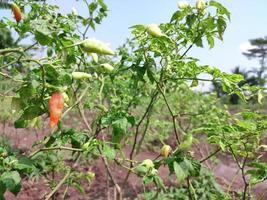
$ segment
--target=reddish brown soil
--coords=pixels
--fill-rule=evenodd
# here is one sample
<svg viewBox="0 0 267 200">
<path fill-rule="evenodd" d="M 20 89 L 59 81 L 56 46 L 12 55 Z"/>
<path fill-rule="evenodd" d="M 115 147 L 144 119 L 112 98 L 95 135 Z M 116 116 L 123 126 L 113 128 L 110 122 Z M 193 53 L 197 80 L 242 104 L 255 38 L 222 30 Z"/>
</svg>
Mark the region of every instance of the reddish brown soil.
<svg viewBox="0 0 267 200">
<path fill-rule="evenodd" d="M 81 194 L 77 189 L 70 188 L 65 198 L 71 200 L 86 200 L 97 199 L 101 200 L 108 199 L 114 199 L 114 188 L 111 182 L 107 182 L 106 170 L 102 160 L 97 160 L 95 163 L 85 164 L 78 167 L 79 170 L 84 171 L 90 171 L 94 172 L 96 176 L 90 185 L 86 182 L 84 182 L 85 194 Z M 33 142 L 42 138 L 50 131 L 48 130 L 37 131 L 38 133 L 32 129 L 14 129 L 12 124 L 7 124 L 5 127 L 4 133 L 10 138 L 14 147 L 20 149 L 24 152 L 30 151 Z M 220 154 L 218 163 L 214 165 L 214 162 L 208 161 L 205 162 L 206 166 L 214 172 L 216 179 L 221 186 L 227 191 L 228 187 L 236 173 L 237 169 L 237 166 L 229 156 Z M 5 197 L 8 200 L 39 200 L 44 199 L 45 194 L 49 194 L 50 190 L 46 185 L 45 181 L 41 179 L 34 182 L 24 177 L 21 192 L 16 197 L 10 193 L 6 193 Z M 115 165 L 111 165 L 111 169 L 114 176 L 120 186 L 124 186 L 123 195 L 127 199 L 133 199 L 142 189 L 141 179 L 132 174 L 127 183 L 123 185 L 123 180 L 127 173 L 126 170 Z M 175 185 L 175 178 L 169 177 L 168 170 L 165 166 L 159 169 L 159 173 L 167 185 Z M 200 148 L 194 147 L 195 151 L 195 156 L 199 158 L 204 157 L 210 153 L 210 147 L 204 144 Z M 233 183 L 230 192 L 242 190 L 243 186 L 243 182 L 241 177 L 239 174 Z M 154 159 L 158 154 L 154 152 L 143 151 L 135 158 L 138 160 L 142 160 L 148 158 Z M 258 198 L 260 194 L 267 190 L 267 183 L 265 182 L 254 187 L 252 191 Z M 61 199 L 65 189 L 63 185 L 57 194 L 56 199 Z M 129 155 L 130 149 L 126 148 L 125 153 Z M 266 195 L 262 200 L 267 199 Z M 60 181 L 60 176 L 58 178 Z"/>
</svg>

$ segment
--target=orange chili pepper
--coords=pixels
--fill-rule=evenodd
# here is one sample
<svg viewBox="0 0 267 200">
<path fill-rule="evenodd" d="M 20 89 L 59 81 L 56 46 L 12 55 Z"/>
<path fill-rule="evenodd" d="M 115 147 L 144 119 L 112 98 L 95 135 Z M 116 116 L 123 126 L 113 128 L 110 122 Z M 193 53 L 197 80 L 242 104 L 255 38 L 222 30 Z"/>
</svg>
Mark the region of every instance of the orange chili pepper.
<svg viewBox="0 0 267 200">
<path fill-rule="evenodd" d="M 15 18 L 18 24 L 21 20 L 22 18 L 22 13 L 19 6 L 13 2 L 11 4 L 11 8 Z"/>
<path fill-rule="evenodd" d="M 62 94 L 63 93 L 58 92 L 54 92 L 51 97 L 49 101 L 49 105 L 50 119 L 50 127 L 52 128 L 56 126 L 57 125 L 60 118 L 62 114 L 62 112 L 64 108 L 64 98 Z"/>
</svg>

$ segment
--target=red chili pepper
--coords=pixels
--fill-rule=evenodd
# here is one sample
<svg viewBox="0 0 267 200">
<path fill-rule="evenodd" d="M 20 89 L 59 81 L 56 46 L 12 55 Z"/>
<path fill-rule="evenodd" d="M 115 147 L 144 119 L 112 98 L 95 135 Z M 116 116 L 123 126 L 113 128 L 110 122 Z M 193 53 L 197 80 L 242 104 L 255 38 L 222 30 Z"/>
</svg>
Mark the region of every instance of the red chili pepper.
<svg viewBox="0 0 267 200">
<path fill-rule="evenodd" d="M 56 126 L 57 125 L 60 118 L 63 110 L 64 108 L 64 98 L 62 94 L 63 93 L 58 92 L 54 92 L 51 97 L 49 101 L 50 120 L 50 127 L 52 128 Z"/>
<path fill-rule="evenodd" d="M 11 4 L 11 8 L 15 18 L 18 24 L 20 22 L 22 18 L 22 14 L 19 6 L 13 2 Z"/>
</svg>

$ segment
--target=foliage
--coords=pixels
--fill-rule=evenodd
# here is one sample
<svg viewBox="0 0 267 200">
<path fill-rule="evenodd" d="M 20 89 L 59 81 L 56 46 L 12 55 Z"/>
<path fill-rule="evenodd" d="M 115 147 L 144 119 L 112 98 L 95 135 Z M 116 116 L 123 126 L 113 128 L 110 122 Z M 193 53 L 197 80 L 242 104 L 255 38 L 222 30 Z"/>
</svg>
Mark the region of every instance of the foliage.
<svg viewBox="0 0 267 200">
<path fill-rule="evenodd" d="M 212 174 L 211 174 L 205 169 L 201 169 L 201 173 L 199 178 L 193 180 L 191 184 L 192 184 L 193 191 L 195 200 L 196 199 L 203 200 L 213 200 L 218 199 L 227 200 L 231 199 L 228 195 L 221 190 L 219 186 L 216 182 Z M 185 200 L 190 199 L 189 196 L 188 191 L 186 187 L 181 187 L 177 188 L 173 187 L 169 187 L 166 191 L 153 191 L 155 190 L 149 191 L 149 190 L 144 192 L 140 197 L 140 198 L 145 199 L 153 199 L 172 200 Z"/>
<path fill-rule="evenodd" d="M 234 74 L 238 74 L 244 77 L 244 80 L 241 80 L 238 84 L 239 87 L 248 87 L 261 86 L 262 84 L 262 78 L 258 77 L 258 75 L 254 74 L 254 75 L 249 71 L 242 70 L 238 65 L 237 67 L 233 68 L 232 73 Z M 227 93 L 223 91 L 222 86 L 219 82 L 212 82 L 213 86 L 213 90 L 217 93 L 217 97 L 221 97 L 220 98 L 225 96 L 228 95 Z M 238 104 L 240 99 L 238 95 L 234 94 L 231 94 L 229 98 L 229 102 L 232 104 Z M 252 101 L 256 98 L 251 98 Z"/>
</svg>

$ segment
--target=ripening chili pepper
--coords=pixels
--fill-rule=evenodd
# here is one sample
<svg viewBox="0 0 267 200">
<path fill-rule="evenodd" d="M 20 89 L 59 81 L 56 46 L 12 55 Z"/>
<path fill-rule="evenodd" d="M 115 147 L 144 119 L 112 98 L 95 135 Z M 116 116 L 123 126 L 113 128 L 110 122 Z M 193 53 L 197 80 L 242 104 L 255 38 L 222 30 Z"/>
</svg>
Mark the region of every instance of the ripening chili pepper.
<svg viewBox="0 0 267 200">
<path fill-rule="evenodd" d="M 83 50 L 88 53 L 96 53 L 106 55 L 113 55 L 115 54 L 113 50 L 106 44 L 101 41 L 97 40 L 93 38 L 90 38 L 85 40 L 80 43 Z"/>
<path fill-rule="evenodd" d="M 52 128 L 56 126 L 57 125 L 60 118 L 63 110 L 64 108 L 64 96 L 59 92 L 54 92 L 51 97 L 49 101 L 49 105 L 50 119 L 50 127 Z"/>
<path fill-rule="evenodd" d="M 22 17 L 22 13 L 19 6 L 13 2 L 11 4 L 11 8 L 17 23 L 19 23 L 21 21 Z"/>
<path fill-rule="evenodd" d="M 105 63 L 100 65 L 101 69 L 101 71 L 106 72 L 110 72 L 114 70 L 114 67 L 108 63 Z"/>
<path fill-rule="evenodd" d="M 87 73 L 81 72 L 72 72 L 72 78 L 76 80 L 84 79 L 88 79 L 92 78 L 92 75 Z"/>
</svg>

